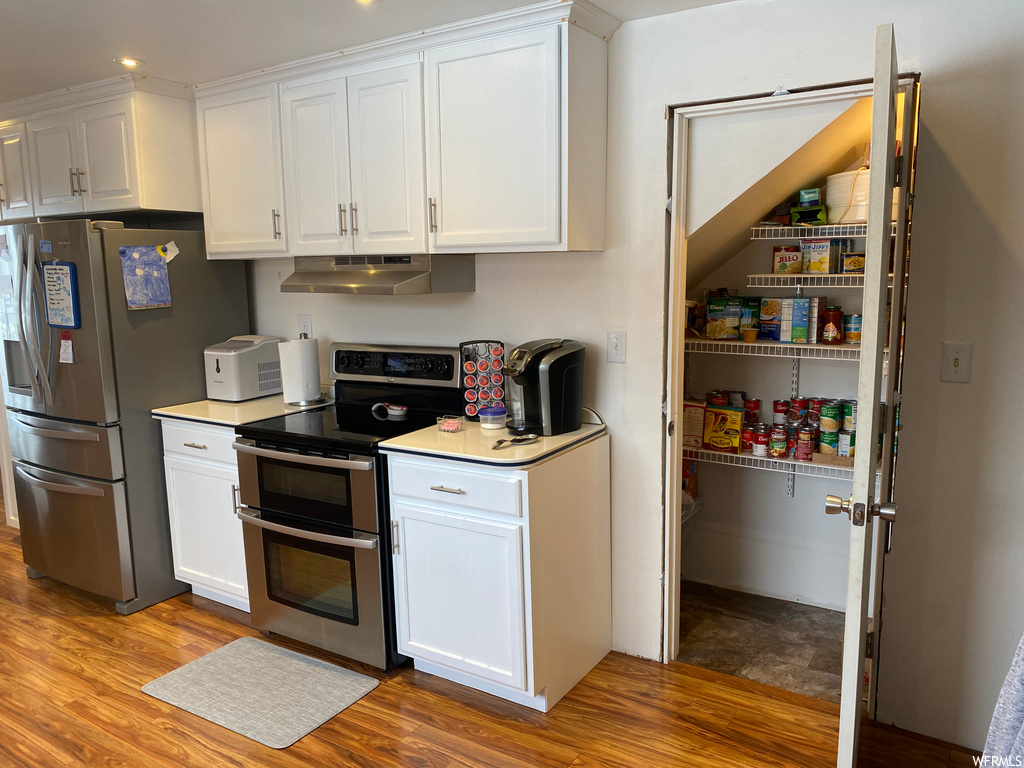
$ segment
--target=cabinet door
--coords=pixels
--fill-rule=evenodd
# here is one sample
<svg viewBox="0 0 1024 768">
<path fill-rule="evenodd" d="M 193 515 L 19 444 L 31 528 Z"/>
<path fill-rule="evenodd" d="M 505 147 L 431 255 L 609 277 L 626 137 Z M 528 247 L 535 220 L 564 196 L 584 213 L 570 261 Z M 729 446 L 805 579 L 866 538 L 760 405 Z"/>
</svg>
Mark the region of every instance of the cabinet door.
<svg viewBox="0 0 1024 768">
<path fill-rule="evenodd" d="M 426 253 L 426 233 L 422 95 L 420 64 L 403 66 L 351 77 L 348 82 L 352 183 L 352 227 L 355 253 Z"/>
<path fill-rule="evenodd" d="M 346 78 L 337 78 L 328 81 L 283 89 L 282 94 L 284 168 L 285 173 L 287 221 L 290 240 L 290 252 L 294 255 L 321 255 L 350 254 L 352 250 L 350 223 L 349 153 Z"/>
<path fill-rule="evenodd" d="M 139 206 L 139 188 L 136 152 L 134 108 L 133 98 L 128 97 L 79 109 L 75 112 L 78 140 L 78 162 L 75 169 L 81 171 L 79 187 L 86 212 L 120 210 Z"/>
<path fill-rule="evenodd" d="M 29 168 L 29 156 L 24 123 L 16 123 L 0 128 L 0 219 L 7 220 L 32 216 L 33 211 L 32 191 Z"/>
<path fill-rule="evenodd" d="M 432 511 L 396 502 L 393 506 L 393 519 L 399 523 L 395 573 L 400 652 L 525 691 L 525 635 L 523 589 L 522 528 L 516 524 L 505 524 L 449 512 Z"/>
<path fill-rule="evenodd" d="M 75 173 L 75 150 L 77 139 L 74 112 L 67 112 L 28 122 L 28 133 L 31 174 L 34 180 L 35 206 L 35 215 L 40 216 L 82 212 L 83 208 L 82 197 L 77 194 L 78 182 Z"/>
<path fill-rule="evenodd" d="M 434 247 L 525 245 L 552 245 L 560 242 L 560 166 L 559 29 L 550 26 L 426 52 L 428 176 L 428 194 L 437 206 L 432 224 Z"/>
<path fill-rule="evenodd" d="M 202 100 L 197 105 L 201 178 L 208 254 L 244 253 L 246 258 L 253 258 L 253 252 L 284 253 L 287 249 L 283 218 L 283 186 L 281 152 L 280 115 L 277 84 L 269 84 Z"/>
<path fill-rule="evenodd" d="M 164 459 L 174 569 L 176 578 L 248 600 L 241 522 L 234 515 L 234 486 L 238 484 L 237 469 L 165 455 Z"/>
</svg>

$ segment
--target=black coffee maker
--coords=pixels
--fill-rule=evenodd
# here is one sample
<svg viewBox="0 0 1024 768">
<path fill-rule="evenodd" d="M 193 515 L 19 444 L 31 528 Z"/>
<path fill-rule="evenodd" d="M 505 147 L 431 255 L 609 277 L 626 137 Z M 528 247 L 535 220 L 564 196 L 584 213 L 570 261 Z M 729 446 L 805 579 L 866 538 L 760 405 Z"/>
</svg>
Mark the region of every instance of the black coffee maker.
<svg viewBox="0 0 1024 768">
<path fill-rule="evenodd" d="M 582 421 L 582 395 L 585 346 L 574 340 L 549 338 L 532 341 L 516 347 L 508 356 L 502 372 L 506 380 L 507 399 L 511 418 L 505 423 L 509 433 L 517 435 L 532 434 L 552 436 L 580 429 Z"/>
</svg>

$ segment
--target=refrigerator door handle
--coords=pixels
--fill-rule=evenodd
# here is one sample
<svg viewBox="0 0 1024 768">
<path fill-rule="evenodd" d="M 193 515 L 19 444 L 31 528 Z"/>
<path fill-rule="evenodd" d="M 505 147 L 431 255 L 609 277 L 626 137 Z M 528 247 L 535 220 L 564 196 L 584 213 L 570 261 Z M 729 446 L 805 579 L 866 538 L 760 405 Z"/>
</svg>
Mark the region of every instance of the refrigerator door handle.
<svg viewBox="0 0 1024 768">
<path fill-rule="evenodd" d="M 17 247 L 15 263 L 15 280 L 18 292 L 18 311 L 16 315 L 19 348 L 27 369 L 30 374 L 30 383 L 33 401 L 38 402 L 42 401 L 41 391 L 35 372 L 33 359 L 30 353 L 26 334 L 25 285 L 25 263 L 26 255 L 24 238 L 20 233 L 17 237 Z"/>
<path fill-rule="evenodd" d="M 26 422 L 16 416 L 12 415 L 9 417 L 28 433 L 36 436 L 62 440 L 96 442 L 100 442 L 100 435 L 95 432 L 76 432 L 64 430 L 56 430 L 40 428 Z"/>
<path fill-rule="evenodd" d="M 37 285 L 41 286 L 36 269 L 37 262 L 35 244 L 35 236 L 30 234 L 28 238 L 29 247 L 26 256 L 26 272 L 24 282 L 24 306 L 26 337 L 29 354 L 32 360 L 32 367 L 42 392 L 42 398 L 46 406 L 53 406 L 53 397 L 42 354 L 42 347 L 38 332 L 37 322 L 38 318 L 33 299 Z"/>
<path fill-rule="evenodd" d="M 75 495 L 104 496 L 104 489 L 95 487 L 67 485 L 45 481 L 31 474 L 21 467 L 20 462 L 15 461 L 15 471 L 24 479 L 31 484 L 48 491 Z"/>
</svg>

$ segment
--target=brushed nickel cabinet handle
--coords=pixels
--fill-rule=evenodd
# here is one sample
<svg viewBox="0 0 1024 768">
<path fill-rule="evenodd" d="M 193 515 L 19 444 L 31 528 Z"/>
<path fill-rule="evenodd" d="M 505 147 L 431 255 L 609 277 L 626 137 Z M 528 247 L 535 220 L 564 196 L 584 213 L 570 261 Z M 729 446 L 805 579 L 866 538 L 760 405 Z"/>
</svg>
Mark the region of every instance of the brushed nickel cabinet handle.
<svg viewBox="0 0 1024 768">
<path fill-rule="evenodd" d="M 272 209 L 272 219 L 273 235 L 274 239 L 280 239 L 281 233 L 279 226 L 280 214 L 277 209 Z"/>
<path fill-rule="evenodd" d="M 436 199 L 432 197 L 429 200 L 429 229 L 431 233 L 437 232 L 436 213 Z"/>
<path fill-rule="evenodd" d="M 192 442 L 186 442 L 183 446 L 199 450 L 208 450 L 208 447 L 205 445 L 199 444 Z"/>
<path fill-rule="evenodd" d="M 430 486 L 430 490 L 441 492 L 460 495 L 464 495 L 467 493 L 460 488 L 448 488 L 442 485 L 436 486 Z"/>
<path fill-rule="evenodd" d="M 357 205 L 354 201 L 351 205 L 352 219 L 352 231 L 353 235 L 358 234 L 358 212 Z"/>
<path fill-rule="evenodd" d="M 80 196 L 87 191 L 83 186 L 82 177 L 85 175 L 84 172 L 76 168 L 76 175 L 78 178 L 78 190 Z"/>
<path fill-rule="evenodd" d="M 3 188 L 3 184 L 1 182 L 0 184 L 0 205 L 4 205 L 5 201 L 3 197 L 3 191 L 2 193 Z"/>
<path fill-rule="evenodd" d="M 78 195 L 76 184 L 76 179 L 74 169 L 69 167 L 69 180 L 71 191 L 72 196 Z"/>
<path fill-rule="evenodd" d="M 339 234 L 342 236 L 347 236 L 347 224 L 346 220 L 347 216 L 347 209 L 345 204 L 339 204 L 339 212 L 340 230 Z"/>
</svg>

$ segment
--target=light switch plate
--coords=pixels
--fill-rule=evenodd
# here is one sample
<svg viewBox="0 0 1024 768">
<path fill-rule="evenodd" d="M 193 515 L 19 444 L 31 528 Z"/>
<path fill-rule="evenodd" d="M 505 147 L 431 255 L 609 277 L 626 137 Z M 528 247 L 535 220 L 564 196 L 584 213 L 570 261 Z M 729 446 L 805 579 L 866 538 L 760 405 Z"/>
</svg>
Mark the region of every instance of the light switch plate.
<svg viewBox="0 0 1024 768">
<path fill-rule="evenodd" d="M 963 342 L 944 342 L 942 346 L 942 357 L 940 371 L 940 382 L 970 383 L 972 371 L 973 343 Z"/>
<path fill-rule="evenodd" d="M 627 335 L 625 331 L 608 331 L 607 336 L 607 361 L 613 363 L 626 363 L 626 337 Z"/>
</svg>

